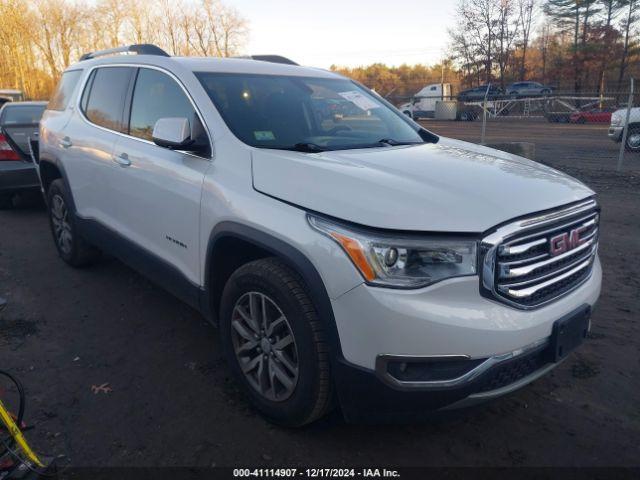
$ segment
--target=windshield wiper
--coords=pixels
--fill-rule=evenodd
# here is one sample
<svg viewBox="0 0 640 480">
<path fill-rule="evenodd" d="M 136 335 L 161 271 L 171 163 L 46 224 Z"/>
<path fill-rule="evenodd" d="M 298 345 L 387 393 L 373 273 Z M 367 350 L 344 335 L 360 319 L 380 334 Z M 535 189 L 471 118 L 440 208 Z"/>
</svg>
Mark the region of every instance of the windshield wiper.
<svg viewBox="0 0 640 480">
<path fill-rule="evenodd" d="M 271 146 L 261 145 L 256 148 L 260 148 L 274 150 L 282 150 L 297 151 L 307 153 L 314 153 L 323 152 L 331 149 L 313 143 L 305 142 L 301 142 L 290 146 Z"/>
<path fill-rule="evenodd" d="M 391 146 L 412 145 L 421 144 L 425 142 L 402 142 L 395 140 L 391 138 L 385 138 L 378 140 L 378 142 L 377 143 Z"/>
<path fill-rule="evenodd" d="M 297 143 L 291 147 L 291 151 L 292 150 L 308 153 L 314 153 L 326 151 L 329 149 L 310 142 L 300 142 L 302 143 Z"/>
</svg>

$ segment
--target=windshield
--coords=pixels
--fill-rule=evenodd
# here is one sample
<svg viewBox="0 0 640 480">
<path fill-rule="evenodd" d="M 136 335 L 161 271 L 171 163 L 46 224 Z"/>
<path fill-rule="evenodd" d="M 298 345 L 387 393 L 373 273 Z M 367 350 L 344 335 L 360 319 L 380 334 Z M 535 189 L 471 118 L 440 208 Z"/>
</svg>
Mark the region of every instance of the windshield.
<svg viewBox="0 0 640 480">
<path fill-rule="evenodd" d="M 379 147 L 404 144 L 425 143 L 419 132 L 420 128 L 411 124 L 398 113 L 372 94 L 347 79 L 332 79 L 286 76 L 200 72 L 196 75 L 228 126 L 241 141 L 254 147 L 308 151 L 334 150 Z"/>
<path fill-rule="evenodd" d="M 11 124 L 35 124 L 39 123 L 45 109 L 45 105 L 38 105 L 22 106 L 12 105 L 7 107 L 6 105 L 3 117 L 1 120 L 2 124 L 8 125 Z"/>
</svg>

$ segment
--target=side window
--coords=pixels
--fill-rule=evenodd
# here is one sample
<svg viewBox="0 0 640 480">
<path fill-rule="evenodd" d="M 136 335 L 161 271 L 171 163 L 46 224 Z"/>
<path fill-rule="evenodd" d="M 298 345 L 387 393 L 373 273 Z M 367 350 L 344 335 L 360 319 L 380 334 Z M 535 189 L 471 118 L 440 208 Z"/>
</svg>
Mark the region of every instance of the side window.
<svg viewBox="0 0 640 480">
<path fill-rule="evenodd" d="M 129 134 L 133 136 L 151 141 L 153 129 L 157 120 L 161 118 L 174 117 L 188 118 L 193 128 L 196 118 L 195 110 L 184 92 L 174 79 L 162 72 L 146 68 L 140 68 L 134 89 L 129 126 Z"/>
<path fill-rule="evenodd" d="M 90 75 L 86 83 L 84 90 L 82 94 L 80 105 L 81 111 L 86 113 L 87 107 L 87 103 L 89 98 L 89 94 L 94 81 L 97 70 L 93 70 Z"/>
<path fill-rule="evenodd" d="M 108 129 L 120 132 L 124 131 L 122 117 L 125 102 L 133 69 L 129 67 L 103 67 L 95 70 L 92 77 L 85 87 L 81 104 L 84 113 L 91 122 Z"/>
<path fill-rule="evenodd" d="M 63 111 L 67 106 L 71 96 L 81 76 L 82 70 L 73 70 L 64 72 L 55 92 L 47 106 L 47 110 L 54 110 Z"/>
</svg>

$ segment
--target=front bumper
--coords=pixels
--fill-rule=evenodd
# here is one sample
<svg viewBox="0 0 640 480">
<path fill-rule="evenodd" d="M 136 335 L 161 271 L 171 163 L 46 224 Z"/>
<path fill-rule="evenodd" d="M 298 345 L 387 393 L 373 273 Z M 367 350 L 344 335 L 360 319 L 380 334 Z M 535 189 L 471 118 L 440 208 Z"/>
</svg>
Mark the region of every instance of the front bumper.
<svg viewBox="0 0 640 480">
<path fill-rule="evenodd" d="M 40 184 L 36 169 L 34 164 L 18 160 L 16 161 L 4 161 L 0 162 L 0 194 L 9 194 L 27 190 L 40 190 Z"/>
<path fill-rule="evenodd" d="M 332 301 L 343 357 L 335 368 L 340 400 L 347 418 L 357 420 L 362 412 L 382 412 L 393 416 L 473 403 L 505 394 L 530 382 L 555 366 L 549 359 L 548 349 L 554 323 L 584 307 L 589 309 L 596 303 L 600 290 L 602 271 L 597 257 L 591 275 L 587 281 L 571 293 L 543 307 L 533 310 L 519 310 L 480 296 L 478 277 L 464 277 L 442 282 L 420 290 L 391 290 L 361 285 Z M 479 371 L 452 385 L 437 385 L 433 389 L 426 385 L 396 385 L 385 376 L 381 358 L 464 358 L 483 366 Z M 513 364 L 518 375 L 505 374 Z M 495 359 L 488 365 L 483 363 L 488 359 Z M 502 381 L 494 381 L 497 375 Z"/>
<path fill-rule="evenodd" d="M 608 131 L 608 137 L 612 140 L 616 142 L 620 142 L 621 141 L 624 128 L 623 126 L 610 126 L 609 130 Z"/>
<path fill-rule="evenodd" d="M 351 422 L 384 421 L 400 421 L 421 418 L 429 418 L 433 413 L 470 407 L 510 393 L 526 385 L 547 373 L 561 363 L 551 361 L 552 354 L 549 343 L 544 343 L 529 351 L 496 364 L 471 380 L 450 388 L 436 389 L 401 389 L 391 388 L 379 375 L 340 361 L 334 370 L 342 411 L 346 419 Z"/>
</svg>

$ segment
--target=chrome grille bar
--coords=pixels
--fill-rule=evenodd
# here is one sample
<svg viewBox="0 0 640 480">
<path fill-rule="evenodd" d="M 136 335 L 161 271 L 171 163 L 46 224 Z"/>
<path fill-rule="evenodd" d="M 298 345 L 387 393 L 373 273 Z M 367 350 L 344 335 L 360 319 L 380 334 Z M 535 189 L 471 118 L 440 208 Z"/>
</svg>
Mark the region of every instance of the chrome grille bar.
<svg viewBox="0 0 640 480">
<path fill-rule="evenodd" d="M 529 309 L 539 307 L 568 293 L 589 278 L 597 252 L 598 240 L 599 210 L 595 200 L 591 199 L 541 215 L 527 218 L 502 226 L 482 241 L 481 250 L 482 255 L 481 288 L 485 295 L 519 308 Z"/>
<path fill-rule="evenodd" d="M 511 296 L 517 298 L 522 298 L 529 297 L 541 290 L 547 287 L 557 283 L 586 268 L 591 265 L 591 258 L 576 267 L 556 277 L 531 287 L 520 289 L 514 289 L 504 286 L 498 286 L 499 290 L 506 293 Z"/>
<path fill-rule="evenodd" d="M 547 278 L 553 277 L 571 268 L 585 260 L 591 258 L 595 251 L 598 245 L 593 245 L 590 250 L 585 253 L 569 263 L 568 264 L 549 273 L 540 275 L 530 279 L 526 280 L 519 280 L 515 282 L 504 283 L 500 283 L 501 286 L 511 287 L 518 286 L 522 286 L 541 281 Z"/>
<path fill-rule="evenodd" d="M 508 265 L 504 265 L 499 261 L 501 267 L 499 273 L 500 278 L 505 278 L 510 279 L 517 277 L 529 275 L 544 267 L 557 263 L 588 249 L 593 250 L 595 239 L 592 237 L 591 239 L 574 249 L 553 257 L 548 258 L 542 261 L 515 268 L 512 268 Z"/>
</svg>

